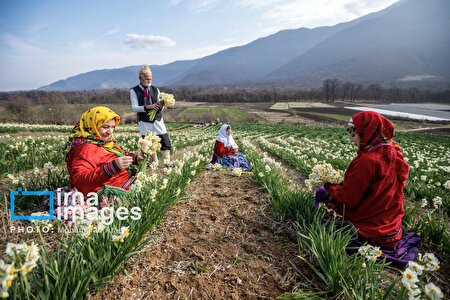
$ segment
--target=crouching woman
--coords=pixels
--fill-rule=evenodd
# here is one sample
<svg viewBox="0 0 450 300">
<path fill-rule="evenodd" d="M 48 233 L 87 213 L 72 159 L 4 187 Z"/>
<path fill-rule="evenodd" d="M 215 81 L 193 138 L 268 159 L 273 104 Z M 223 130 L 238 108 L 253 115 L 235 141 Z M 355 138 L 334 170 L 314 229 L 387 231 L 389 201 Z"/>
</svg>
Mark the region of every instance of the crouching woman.
<svg viewBox="0 0 450 300">
<path fill-rule="evenodd" d="M 406 235 L 402 228 L 402 219 L 404 215 L 404 190 L 409 171 L 409 167 L 404 159 L 400 146 L 393 141 L 394 131 L 394 124 L 378 113 L 370 111 L 364 111 L 354 115 L 348 123 L 348 130 L 357 149 L 357 156 L 350 164 L 345 172 L 343 184 L 331 184 L 327 183 L 324 187 L 329 194 L 329 200 L 328 207 L 333 209 L 341 216 L 343 220 L 351 222 L 357 229 L 359 244 L 366 243 L 379 246 L 384 250 L 389 250 L 393 252 L 387 252 L 394 259 L 414 259 L 418 251 L 417 247 L 421 239 L 413 233 Z M 406 242 L 407 249 L 401 254 L 394 251 L 400 246 L 404 247 Z M 400 256 L 406 254 L 413 255 L 409 257 Z"/>
<path fill-rule="evenodd" d="M 131 153 L 125 153 L 113 135 L 114 130 L 118 125 L 120 121 L 120 117 L 107 107 L 99 106 L 91 109 L 83 113 L 79 121 L 75 126 L 69 136 L 66 149 L 66 161 L 71 188 L 75 188 L 85 195 L 91 192 L 97 192 L 106 186 L 128 190 L 131 184 L 134 180 L 134 171 L 131 165 L 136 164 L 141 158 Z"/>
<path fill-rule="evenodd" d="M 238 152 L 238 146 L 235 141 L 232 135 L 231 130 L 231 126 L 227 124 L 223 124 L 220 129 L 217 136 L 211 161 L 211 165 L 212 164 L 218 163 L 225 167 L 234 168 L 240 168 L 245 171 L 248 171 L 252 169 L 249 161 L 246 156 L 242 153 Z"/>
</svg>

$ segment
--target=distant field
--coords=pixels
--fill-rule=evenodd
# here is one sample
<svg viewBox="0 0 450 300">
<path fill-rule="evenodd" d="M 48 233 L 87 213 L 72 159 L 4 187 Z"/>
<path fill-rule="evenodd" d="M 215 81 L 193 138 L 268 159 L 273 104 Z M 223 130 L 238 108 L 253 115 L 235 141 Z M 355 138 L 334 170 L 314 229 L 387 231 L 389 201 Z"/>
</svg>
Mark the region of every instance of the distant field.
<svg viewBox="0 0 450 300">
<path fill-rule="evenodd" d="M 206 122 L 228 122 L 232 123 L 237 122 L 255 122 L 263 119 L 256 115 L 251 114 L 240 108 L 236 107 L 231 107 L 225 104 L 221 106 L 195 106 L 199 103 L 180 103 L 180 105 L 164 111 L 164 119 L 168 122 L 183 122 L 187 123 Z M 66 104 L 58 106 L 42 105 L 33 105 L 26 113 L 25 118 L 18 115 L 9 113 L 4 106 L 0 106 L 0 123 L 18 122 L 20 123 L 59 124 L 73 125 L 78 121 L 82 113 L 95 106 L 95 104 Z M 100 106 L 107 106 L 122 117 L 122 122 L 130 124 L 135 123 L 136 117 L 135 113 L 131 111 L 131 106 L 128 104 L 97 104 Z"/>
<path fill-rule="evenodd" d="M 244 103 L 240 102 L 227 103 L 185 102 L 180 101 L 172 108 L 164 111 L 164 121 L 169 122 L 194 123 L 201 122 L 210 123 L 218 121 L 222 123 L 263 122 L 278 123 L 293 123 L 313 125 L 318 124 L 326 124 L 340 126 L 345 125 L 349 118 L 358 112 L 345 107 L 360 104 L 356 103 L 346 103 L 336 102 L 332 104 L 317 101 L 311 102 L 281 102 L 277 103 L 263 102 Z M 63 105 L 34 105 L 28 108 L 26 112 L 21 115 L 8 112 L 4 106 L 0 106 L 0 123 L 57 124 L 74 125 L 78 120 L 82 113 L 96 105 L 94 104 L 65 104 Z M 449 125 L 449 122 L 414 121 L 395 117 L 387 117 L 393 121 L 398 130 L 406 130 L 426 128 L 445 128 L 439 130 L 445 134 L 448 130 L 445 126 Z M 120 115 L 122 119 L 122 124 L 136 124 L 136 114 L 131 111 L 131 107 L 127 102 L 123 104 L 97 104 L 109 107 Z M 410 106 L 418 109 L 414 103 Z"/>
<path fill-rule="evenodd" d="M 231 107 L 215 107 L 195 106 L 190 107 L 184 107 L 176 109 L 171 109 L 165 112 L 165 120 L 170 121 L 193 123 L 200 122 L 204 122 L 208 123 L 215 122 L 227 122 L 231 123 L 240 122 L 254 122 L 262 119 L 257 116 L 249 113 L 239 108 Z"/>
<path fill-rule="evenodd" d="M 307 114 L 322 116 L 328 118 L 343 121 L 347 121 L 349 120 L 349 116 L 347 115 L 338 114 L 324 113 L 320 113 L 308 112 Z"/>
<path fill-rule="evenodd" d="M 279 110 L 286 110 L 294 108 L 333 108 L 336 106 L 321 102 L 278 102 L 271 106 L 270 109 Z"/>
</svg>

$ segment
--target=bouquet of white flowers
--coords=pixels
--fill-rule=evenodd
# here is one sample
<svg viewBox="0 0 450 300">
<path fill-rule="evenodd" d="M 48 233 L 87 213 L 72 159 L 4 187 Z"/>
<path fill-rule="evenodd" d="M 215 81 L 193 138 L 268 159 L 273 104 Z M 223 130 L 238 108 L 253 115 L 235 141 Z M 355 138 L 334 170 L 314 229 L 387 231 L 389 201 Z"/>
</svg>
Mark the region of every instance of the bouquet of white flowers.
<svg viewBox="0 0 450 300">
<path fill-rule="evenodd" d="M 175 99 L 173 94 L 170 94 L 162 92 L 161 94 L 160 92 L 160 97 L 161 101 L 160 102 L 164 105 L 159 105 L 157 109 L 153 109 L 148 112 L 149 118 L 152 122 L 154 120 L 158 111 L 162 109 L 162 106 L 171 107 L 173 107 L 175 103 Z"/>
<path fill-rule="evenodd" d="M 232 175 L 235 176 L 240 177 L 242 174 L 242 169 L 240 168 L 234 168 L 232 171 Z"/>
<path fill-rule="evenodd" d="M 310 175 L 309 174 L 309 179 L 305 180 L 305 184 L 308 189 L 312 190 L 317 187 L 321 186 L 328 182 L 328 183 L 337 184 L 343 181 L 343 179 L 339 171 L 334 169 L 331 164 L 327 163 L 322 163 L 324 164 L 319 164 L 314 166 Z"/>
<path fill-rule="evenodd" d="M 154 154 L 161 148 L 161 143 L 160 145 L 161 138 L 151 132 L 147 132 L 144 138 L 139 139 L 138 144 L 138 154 L 142 156 L 144 158 L 143 159 L 140 163 L 140 168 L 139 168 L 141 172 L 145 172 L 147 167 L 147 162 L 150 157 Z"/>
<path fill-rule="evenodd" d="M 175 99 L 173 94 L 170 94 L 162 92 L 160 95 L 160 96 L 163 102 L 164 100 L 164 105 L 167 107 L 173 107 L 175 104 Z"/>
</svg>

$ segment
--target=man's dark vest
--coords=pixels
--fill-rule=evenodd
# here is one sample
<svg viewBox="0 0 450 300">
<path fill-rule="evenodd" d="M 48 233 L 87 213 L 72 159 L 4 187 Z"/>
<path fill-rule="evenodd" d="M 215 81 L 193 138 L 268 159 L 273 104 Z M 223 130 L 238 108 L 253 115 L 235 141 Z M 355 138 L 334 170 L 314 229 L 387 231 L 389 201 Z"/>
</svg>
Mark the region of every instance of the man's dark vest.
<svg viewBox="0 0 450 300">
<path fill-rule="evenodd" d="M 152 123 L 156 120 L 160 121 L 162 117 L 162 113 L 163 112 L 159 111 L 156 114 L 155 119 L 152 121 L 149 120 L 148 112 L 141 112 L 137 113 L 137 118 L 138 122 L 141 121 Z M 138 103 L 139 106 L 145 106 L 144 93 L 143 88 L 142 90 L 138 84 L 137 86 L 136 86 L 132 88 L 136 94 L 137 95 Z M 159 100 L 157 99 L 158 93 L 158 89 L 154 86 L 150 86 L 149 90 L 151 98 L 150 97 L 150 102 L 151 104 L 155 104 Z"/>
</svg>

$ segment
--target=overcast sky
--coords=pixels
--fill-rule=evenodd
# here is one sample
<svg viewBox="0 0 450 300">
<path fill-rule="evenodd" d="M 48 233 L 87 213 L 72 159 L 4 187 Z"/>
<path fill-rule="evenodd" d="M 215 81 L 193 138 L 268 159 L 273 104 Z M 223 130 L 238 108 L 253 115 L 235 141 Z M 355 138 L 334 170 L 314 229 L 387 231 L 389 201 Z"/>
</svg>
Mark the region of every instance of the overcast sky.
<svg viewBox="0 0 450 300">
<path fill-rule="evenodd" d="M 311 28 L 349 21 L 372 12 L 386 8 L 398 0 L 193 0 L 64 0 L 0 0 L 0 91 L 34 89 L 68 77 L 98 69 L 119 68 L 132 65 L 152 64 L 163 64 L 178 60 L 199 58 L 230 47 L 246 44 L 258 38 L 263 37 L 284 29 L 293 29 L 303 27 Z"/>
</svg>

